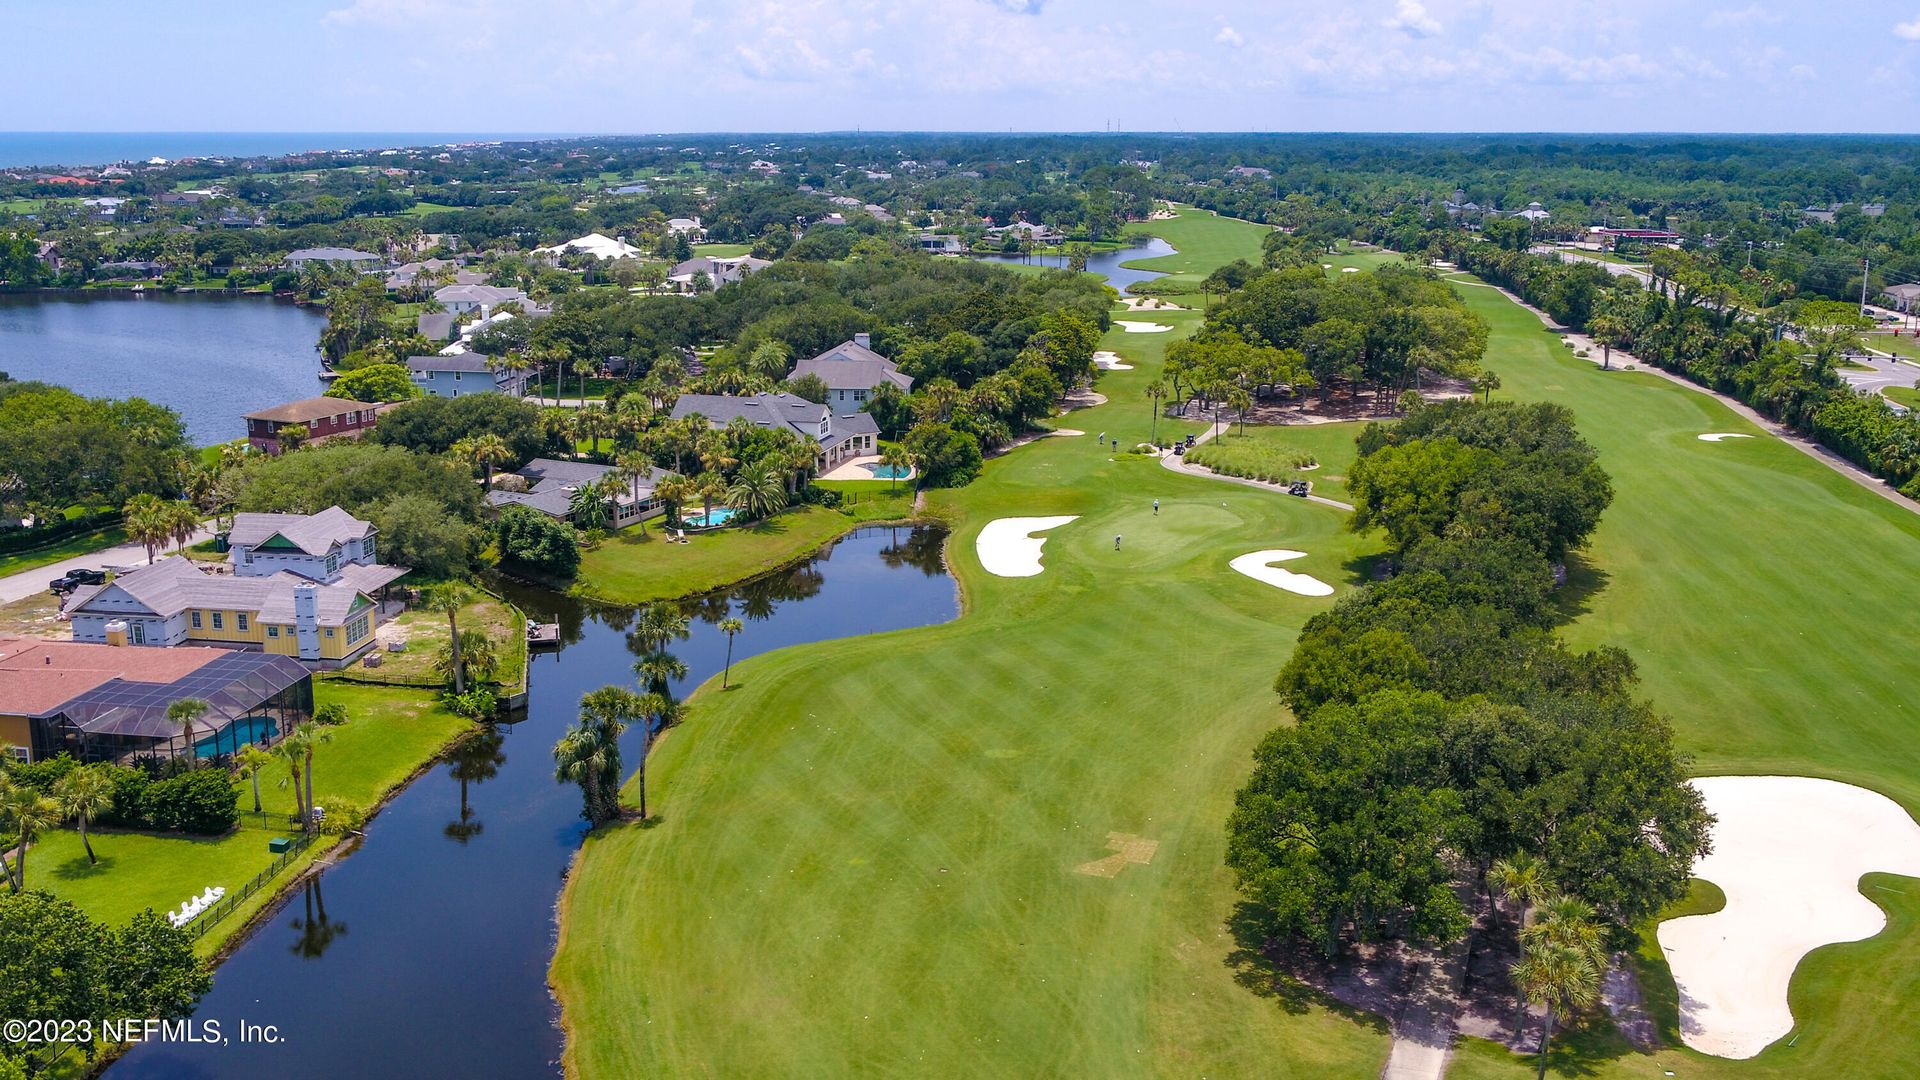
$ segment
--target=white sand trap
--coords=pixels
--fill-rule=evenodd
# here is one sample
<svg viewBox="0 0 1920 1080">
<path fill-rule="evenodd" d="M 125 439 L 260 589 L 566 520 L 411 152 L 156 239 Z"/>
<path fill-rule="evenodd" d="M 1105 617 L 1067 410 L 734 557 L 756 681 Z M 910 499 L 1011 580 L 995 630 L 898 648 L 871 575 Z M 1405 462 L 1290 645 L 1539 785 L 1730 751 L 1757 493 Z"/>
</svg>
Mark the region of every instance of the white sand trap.
<svg viewBox="0 0 1920 1080">
<path fill-rule="evenodd" d="M 1122 362 L 1118 354 L 1111 351 L 1102 350 L 1094 353 L 1092 361 L 1096 367 L 1102 370 L 1133 370 L 1133 365 Z"/>
<path fill-rule="evenodd" d="M 1119 302 L 1124 307 L 1130 310 L 1183 310 L 1180 306 L 1156 297 L 1122 297 Z"/>
<path fill-rule="evenodd" d="M 1860 876 L 1873 870 L 1920 877 L 1920 826 L 1894 801 L 1874 791 L 1829 780 L 1803 777 L 1748 776 L 1700 778 L 1692 782 L 1717 820 L 1711 835 L 1713 851 L 1694 866 L 1695 874 L 1723 889 L 1727 903 L 1720 912 L 1665 921 L 1656 930 L 1678 988 L 1683 1042 L 1698 1051 L 1728 1058 L 1750 1058 L 1789 1032 L 1794 1023 L 1787 999 L 1790 979 L 1801 958 L 1820 945 L 1871 938 L 1885 926 L 1884 912 L 1860 893 Z"/>
<path fill-rule="evenodd" d="M 1360 272 L 1358 268 L 1352 267 L 1346 267 L 1341 270 L 1342 273 L 1356 273 Z"/>
<path fill-rule="evenodd" d="M 1307 557 L 1306 553 L 1287 549 L 1270 549 L 1253 552 L 1231 560 L 1230 567 L 1241 574 L 1285 590 L 1307 596 L 1325 596 L 1334 593 L 1333 587 L 1312 576 L 1294 573 L 1270 564 Z"/>
<path fill-rule="evenodd" d="M 1115 324 L 1122 328 L 1123 332 L 1130 333 L 1157 333 L 1170 331 L 1173 327 L 1150 322 L 1130 320 L 1115 320 Z"/>
<path fill-rule="evenodd" d="M 1696 436 L 1701 441 L 1715 443 L 1730 439 L 1743 439 L 1752 438 L 1751 434 L 1737 433 L 1707 433 Z"/>
<path fill-rule="evenodd" d="M 976 539 L 976 550 L 983 567 L 990 573 L 1004 577 L 1029 577 L 1038 575 L 1044 570 L 1040 561 L 1045 538 L 1032 535 L 1059 527 L 1078 519 L 1074 516 L 1020 517 L 996 519 L 985 526 Z"/>
</svg>

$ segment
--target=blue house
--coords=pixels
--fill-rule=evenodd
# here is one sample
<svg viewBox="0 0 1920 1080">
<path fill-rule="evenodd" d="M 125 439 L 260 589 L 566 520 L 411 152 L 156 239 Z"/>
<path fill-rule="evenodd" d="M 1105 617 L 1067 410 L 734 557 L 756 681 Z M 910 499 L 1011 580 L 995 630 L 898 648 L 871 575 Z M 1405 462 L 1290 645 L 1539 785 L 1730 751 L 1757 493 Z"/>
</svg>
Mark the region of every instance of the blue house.
<svg viewBox="0 0 1920 1080">
<path fill-rule="evenodd" d="M 467 352 L 453 355 L 419 356 L 408 358 L 407 367 L 414 384 L 429 396 L 454 397 L 475 393 L 499 392 L 518 397 L 524 396 L 526 391 L 526 373 L 511 373 L 489 367 L 490 358 L 483 354 Z"/>
</svg>

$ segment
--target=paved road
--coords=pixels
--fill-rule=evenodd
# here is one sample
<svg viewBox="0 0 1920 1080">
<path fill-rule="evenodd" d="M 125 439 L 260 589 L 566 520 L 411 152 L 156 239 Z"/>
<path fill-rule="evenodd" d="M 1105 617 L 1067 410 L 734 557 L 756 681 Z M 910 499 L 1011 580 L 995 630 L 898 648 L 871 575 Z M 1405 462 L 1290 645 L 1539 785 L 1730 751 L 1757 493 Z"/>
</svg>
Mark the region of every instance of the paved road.
<svg viewBox="0 0 1920 1080">
<path fill-rule="evenodd" d="M 1631 277 L 1645 284 L 1650 281 L 1650 274 L 1642 268 L 1612 262 L 1575 250 L 1547 245 L 1538 245 L 1531 249 L 1532 253 L 1558 258 L 1563 262 L 1576 263 L 1586 263 L 1598 266 L 1615 276 Z"/>
<path fill-rule="evenodd" d="M 1248 478 L 1238 477 L 1217 473 L 1205 467 L 1188 463 L 1182 456 L 1173 455 L 1169 450 L 1161 455 L 1161 461 L 1164 467 L 1180 473 L 1233 483 L 1283 494 L 1287 493 L 1286 486 Z M 1355 508 L 1350 504 L 1321 496 L 1309 494 L 1305 500 L 1349 512 Z M 1222 433 L 1230 426 L 1228 422 L 1218 422 L 1196 437 L 1196 446 Z"/>
<path fill-rule="evenodd" d="M 116 567 L 134 567 L 147 564 L 145 547 L 137 542 L 130 542 L 0 578 L 0 604 L 11 603 L 47 589 L 48 583 L 73 569 L 106 569 Z M 204 525 L 188 543 L 196 543 L 212 538 L 213 532 Z"/>
<path fill-rule="evenodd" d="M 1920 365 L 1897 359 L 1890 354 L 1874 351 L 1864 356 L 1850 357 L 1854 362 L 1868 365 L 1871 370 L 1843 368 L 1838 372 L 1854 389 L 1877 394 L 1888 386 L 1913 387 L 1920 378 Z M 1889 402 L 1898 412 L 1905 408 L 1897 403 Z"/>
</svg>

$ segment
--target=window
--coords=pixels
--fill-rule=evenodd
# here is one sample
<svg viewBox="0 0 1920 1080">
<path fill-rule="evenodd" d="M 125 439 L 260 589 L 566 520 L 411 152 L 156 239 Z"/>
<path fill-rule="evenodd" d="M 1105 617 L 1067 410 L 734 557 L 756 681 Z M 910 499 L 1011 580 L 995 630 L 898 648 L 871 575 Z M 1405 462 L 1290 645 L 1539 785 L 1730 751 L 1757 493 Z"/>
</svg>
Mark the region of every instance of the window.
<svg viewBox="0 0 1920 1080">
<path fill-rule="evenodd" d="M 462 372 L 456 370 L 453 373 L 453 378 L 456 383 L 462 380 Z"/>
<path fill-rule="evenodd" d="M 247 613 L 243 612 L 236 613 L 237 627 L 239 631 L 244 632 L 249 629 L 249 617 Z"/>
<path fill-rule="evenodd" d="M 213 630 L 223 630 L 223 612 L 213 612 L 211 616 Z"/>
<path fill-rule="evenodd" d="M 331 639 L 334 635 L 334 629 L 330 627 L 325 629 L 325 636 Z"/>
<path fill-rule="evenodd" d="M 325 571 L 329 578 L 337 574 L 339 570 L 339 557 L 337 553 L 329 553 L 326 558 L 325 563 Z"/>
<path fill-rule="evenodd" d="M 269 625 L 266 629 L 266 636 L 269 638 L 279 638 L 279 627 L 276 625 Z"/>
<path fill-rule="evenodd" d="M 350 643 L 364 638 L 369 633 L 369 618 L 366 614 L 355 618 L 348 624 L 347 637 Z"/>
<path fill-rule="evenodd" d="M 864 390 L 855 390 L 853 393 L 853 398 L 856 403 L 863 403 L 867 400 L 868 392 Z"/>
<path fill-rule="evenodd" d="M 134 644 L 145 644 L 144 622 L 134 622 L 131 626 L 131 638 Z"/>
<path fill-rule="evenodd" d="M 198 629 L 202 628 L 202 614 L 198 609 L 191 612 L 191 624 L 194 629 Z"/>
<path fill-rule="evenodd" d="M 370 535 L 363 541 L 363 554 L 366 559 L 370 561 L 374 559 L 376 554 L 375 538 Z"/>
<path fill-rule="evenodd" d="M 13 760 L 20 763 L 25 763 L 31 761 L 30 752 L 26 747 L 16 746 L 10 746 L 8 749 Z"/>
<path fill-rule="evenodd" d="M 242 560 L 244 565 L 251 565 L 253 562 L 253 550 L 247 549 L 242 552 Z"/>
</svg>

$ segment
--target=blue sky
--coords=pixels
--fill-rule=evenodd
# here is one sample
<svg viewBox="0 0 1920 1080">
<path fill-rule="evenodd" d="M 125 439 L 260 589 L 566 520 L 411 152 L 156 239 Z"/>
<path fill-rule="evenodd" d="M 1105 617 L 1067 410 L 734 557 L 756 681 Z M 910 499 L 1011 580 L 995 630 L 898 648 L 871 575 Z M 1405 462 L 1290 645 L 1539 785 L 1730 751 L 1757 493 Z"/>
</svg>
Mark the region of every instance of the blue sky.
<svg viewBox="0 0 1920 1080">
<path fill-rule="evenodd" d="M 13 0 L 7 5 L 16 91 L 0 121 L 9 130 L 214 130 L 619 132 L 826 129 L 1137 130 L 1920 131 L 1920 0 L 1870 3 L 1494 0 L 1158 0 L 368 0 L 194 0 Z"/>
</svg>

